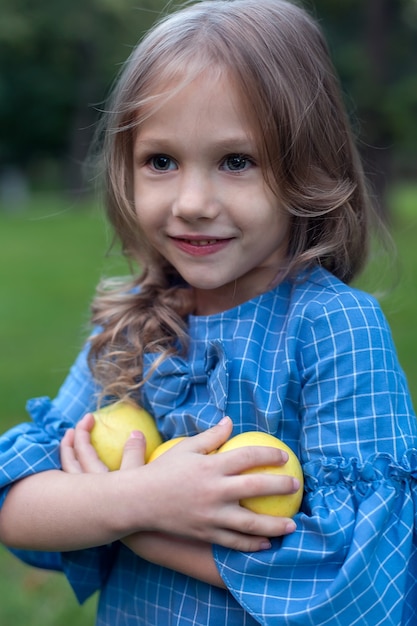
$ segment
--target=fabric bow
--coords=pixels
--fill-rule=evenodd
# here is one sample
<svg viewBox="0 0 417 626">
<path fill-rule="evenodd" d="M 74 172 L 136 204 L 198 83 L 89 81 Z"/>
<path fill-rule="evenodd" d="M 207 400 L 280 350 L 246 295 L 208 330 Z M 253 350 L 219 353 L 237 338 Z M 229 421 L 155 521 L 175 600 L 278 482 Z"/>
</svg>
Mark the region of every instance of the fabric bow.
<svg viewBox="0 0 417 626">
<path fill-rule="evenodd" d="M 176 355 L 165 358 L 160 363 L 156 364 L 160 355 L 151 353 L 145 354 L 144 363 L 144 375 L 145 383 L 143 389 L 144 400 L 149 404 L 155 417 L 161 418 L 170 412 L 189 403 L 196 405 L 203 402 L 214 407 L 223 414 L 227 403 L 228 385 L 227 361 L 221 341 L 211 341 L 203 358 L 189 361 L 182 357 Z"/>
</svg>

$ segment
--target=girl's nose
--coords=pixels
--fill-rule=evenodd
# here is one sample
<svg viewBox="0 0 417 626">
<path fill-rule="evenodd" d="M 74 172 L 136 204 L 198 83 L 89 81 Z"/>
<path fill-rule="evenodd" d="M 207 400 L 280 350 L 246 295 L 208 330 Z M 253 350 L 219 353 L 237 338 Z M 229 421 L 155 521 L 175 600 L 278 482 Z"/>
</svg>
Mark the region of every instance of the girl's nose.
<svg viewBox="0 0 417 626">
<path fill-rule="evenodd" d="M 186 221 L 193 221 L 201 219 L 213 219 L 218 215 L 219 209 L 219 204 L 215 188 L 209 174 L 200 173 L 193 170 L 182 175 L 178 183 L 177 191 L 172 210 L 174 216 L 182 219 Z"/>
</svg>

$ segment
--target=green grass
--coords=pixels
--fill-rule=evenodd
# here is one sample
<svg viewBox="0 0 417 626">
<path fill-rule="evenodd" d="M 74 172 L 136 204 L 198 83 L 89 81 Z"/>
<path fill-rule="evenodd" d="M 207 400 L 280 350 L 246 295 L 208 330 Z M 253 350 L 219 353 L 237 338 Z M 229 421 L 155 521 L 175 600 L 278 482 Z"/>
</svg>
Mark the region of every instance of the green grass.
<svg viewBox="0 0 417 626">
<path fill-rule="evenodd" d="M 25 210 L 13 213 L 0 209 L 0 398 L 0 432 L 25 418 L 25 400 L 38 395 L 54 396 L 83 341 L 87 327 L 90 301 L 99 276 L 124 272 L 125 264 L 116 258 L 105 259 L 110 237 L 102 218 L 94 206 L 78 207 L 63 199 L 39 197 Z M 46 573 L 23 565 L 0 548 L 0 624 L 7 626 L 91 626 L 94 622 L 95 598 L 79 608 L 67 584 L 59 574 Z M 415 329 L 417 312 L 417 187 L 403 185 L 393 189 L 391 198 L 395 239 L 400 261 L 399 283 L 381 301 L 392 328 L 400 359 L 407 374 L 415 406 L 417 406 L 417 333 Z M 359 283 L 371 290 L 389 287 L 393 275 L 389 265 L 377 257 L 366 276 Z"/>
<path fill-rule="evenodd" d="M 396 258 L 393 254 L 387 259 L 378 254 L 371 264 L 368 270 L 358 283 L 368 291 L 380 293 L 379 300 L 390 324 L 401 364 L 407 376 L 415 409 L 417 405 L 417 370 L 416 366 L 417 344 L 417 331 L 416 327 L 417 315 L 417 185 L 400 185 L 393 188 L 390 195 L 391 215 L 391 233 L 393 237 L 396 249 Z"/>
<path fill-rule="evenodd" d="M 62 574 L 49 572 L 26 566 L 12 556 L 2 548 L 0 548 L 0 625 L 5 626 L 93 626 L 95 619 L 97 596 L 93 596 L 83 606 L 79 606 L 72 591 Z"/>
<path fill-rule="evenodd" d="M 29 210 L 15 214 L 0 212 L 0 282 L 2 294 L 0 301 L 0 385 L 3 390 L 0 412 L 0 425 L 7 426 L 22 420 L 24 412 L 25 399 L 37 395 L 54 395 L 67 372 L 69 366 L 78 352 L 87 331 L 90 301 L 97 281 L 103 273 L 113 273 L 113 265 L 119 270 L 125 265 L 113 259 L 104 259 L 110 240 L 104 221 L 94 206 L 80 207 L 61 200 L 46 197 L 37 199 Z"/>
<path fill-rule="evenodd" d="M 13 213 L 0 210 L 0 282 L 2 295 L 0 301 L 0 386 L 1 392 L 0 431 L 26 419 L 25 404 L 27 398 L 39 395 L 54 396 L 79 349 L 85 336 L 89 314 L 89 305 L 95 285 L 102 274 L 111 272 L 114 266 L 118 273 L 125 264 L 105 258 L 110 238 L 102 218 L 94 206 L 80 207 L 62 199 L 41 197 L 35 200 L 28 209 Z M 0 547 L 0 624 L 6 626 L 91 626 L 94 622 L 96 598 L 92 599 L 80 608 L 63 575 L 45 572 L 25 566 Z"/>
</svg>

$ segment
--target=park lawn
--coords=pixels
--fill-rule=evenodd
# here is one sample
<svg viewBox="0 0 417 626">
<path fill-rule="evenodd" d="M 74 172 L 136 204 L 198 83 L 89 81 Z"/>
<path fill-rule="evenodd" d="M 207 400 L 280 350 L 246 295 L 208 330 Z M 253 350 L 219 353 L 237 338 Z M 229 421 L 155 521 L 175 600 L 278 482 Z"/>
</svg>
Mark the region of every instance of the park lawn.
<svg viewBox="0 0 417 626">
<path fill-rule="evenodd" d="M 396 259 L 392 253 L 390 260 L 377 255 L 364 276 L 358 281 L 358 285 L 371 292 L 375 290 L 384 311 L 390 324 L 399 357 L 400 362 L 407 376 L 415 410 L 417 406 L 417 369 L 416 365 L 417 343 L 417 227 L 417 186 L 409 184 L 395 186 L 390 195 L 390 204 L 392 208 L 391 230 L 396 250 Z"/>
<path fill-rule="evenodd" d="M 93 626 L 95 619 L 97 595 L 89 599 L 83 606 L 79 605 L 71 589 L 63 575 L 59 573 L 52 573 L 24 565 L 0 546 L 0 626 Z"/>
<path fill-rule="evenodd" d="M 3 391 L 0 412 L 0 426 L 4 428 L 21 420 L 24 416 L 26 399 L 38 395 L 55 395 L 88 332 L 89 308 L 96 284 L 103 274 L 126 273 L 126 264 L 114 255 L 107 257 L 111 238 L 102 216 L 93 204 L 80 207 L 65 200 L 47 197 L 38 199 L 28 210 L 17 213 L 5 213 L 0 210 L 0 282 L 2 295 L 0 301 L 0 387 Z"/>
<path fill-rule="evenodd" d="M 94 205 L 80 207 L 65 199 L 38 197 L 27 210 L 12 213 L 0 210 L 0 282 L 2 295 L 0 301 L 0 388 L 1 392 L 0 427 L 2 431 L 25 418 L 25 400 L 33 396 L 55 394 L 78 351 L 88 330 L 89 305 L 98 279 L 103 275 L 126 273 L 126 264 L 118 256 L 104 257 L 111 239 L 102 217 Z M 407 374 L 414 401 L 417 407 L 417 369 L 415 365 L 417 350 L 417 187 L 402 185 L 394 188 L 391 196 L 394 236 L 400 260 L 399 281 L 394 290 L 389 289 L 394 274 L 386 263 L 380 263 L 379 256 L 358 284 L 367 288 L 386 291 L 381 303 L 392 327 L 401 362 Z M 62 575 L 43 572 L 22 564 L 0 547 L 0 624 L 18 626 L 90 626 L 94 623 L 95 597 L 80 608 Z"/>
</svg>

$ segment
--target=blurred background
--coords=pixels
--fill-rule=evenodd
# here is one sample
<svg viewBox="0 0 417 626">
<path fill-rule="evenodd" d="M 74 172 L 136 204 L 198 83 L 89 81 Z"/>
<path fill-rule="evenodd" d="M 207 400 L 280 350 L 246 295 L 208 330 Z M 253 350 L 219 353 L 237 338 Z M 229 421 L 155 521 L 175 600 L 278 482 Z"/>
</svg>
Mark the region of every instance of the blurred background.
<svg viewBox="0 0 417 626">
<path fill-rule="evenodd" d="M 83 168 L 94 130 L 107 94 L 121 66 L 140 37 L 158 17 L 175 7 L 175 3 L 155 0 L 1 0 L 0 24 L 0 431 L 24 419 L 26 398 L 42 395 L 54 396 L 82 343 L 88 328 L 89 304 L 99 277 L 128 272 L 123 260 L 114 250 L 110 254 L 111 235 L 102 215 L 99 201 Z M 309 0 L 304 3 L 320 21 L 328 39 L 368 173 L 382 213 L 396 243 L 397 253 L 387 258 L 376 252 L 368 270 L 358 284 L 371 292 L 381 292 L 381 303 L 391 325 L 401 362 L 407 374 L 415 406 L 417 401 L 417 333 L 415 329 L 417 314 L 417 0 Z M 62 577 L 26 567 L 0 548 L 0 624 L 19 626 L 82 626 L 94 624 L 95 597 L 80 609 Z"/>
</svg>

